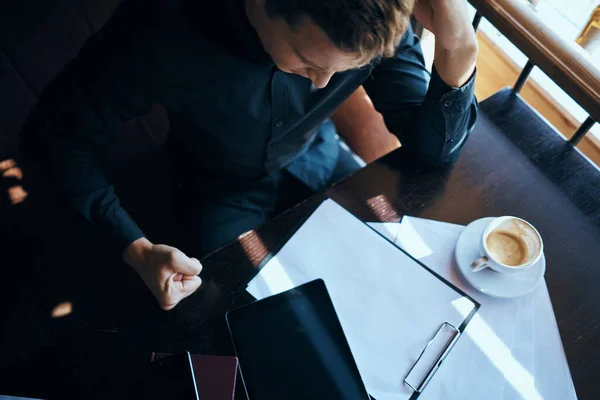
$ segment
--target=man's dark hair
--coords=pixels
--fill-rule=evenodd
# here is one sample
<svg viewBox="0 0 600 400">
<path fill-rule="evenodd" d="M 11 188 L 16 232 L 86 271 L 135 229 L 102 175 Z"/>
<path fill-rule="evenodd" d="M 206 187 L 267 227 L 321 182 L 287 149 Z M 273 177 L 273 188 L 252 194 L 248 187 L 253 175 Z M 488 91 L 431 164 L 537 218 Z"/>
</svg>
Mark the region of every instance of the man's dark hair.
<svg viewBox="0 0 600 400">
<path fill-rule="evenodd" d="M 266 10 L 270 18 L 282 18 L 294 29 L 304 17 L 309 17 L 327 34 L 332 42 L 340 49 L 349 53 L 356 54 L 358 59 L 365 64 L 378 57 L 389 57 L 393 56 L 402 36 L 408 27 L 410 15 L 414 5 L 414 0 L 265 0 Z"/>
</svg>

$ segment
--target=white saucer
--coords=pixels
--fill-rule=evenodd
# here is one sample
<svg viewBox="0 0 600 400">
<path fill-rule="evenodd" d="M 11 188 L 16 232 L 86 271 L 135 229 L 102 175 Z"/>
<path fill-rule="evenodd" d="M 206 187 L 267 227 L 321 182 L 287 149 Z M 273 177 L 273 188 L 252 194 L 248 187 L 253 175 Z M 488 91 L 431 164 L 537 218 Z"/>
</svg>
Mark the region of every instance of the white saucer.
<svg viewBox="0 0 600 400">
<path fill-rule="evenodd" d="M 499 273 L 488 268 L 478 272 L 472 272 L 471 263 L 481 256 L 480 251 L 481 236 L 488 223 L 495 218 L 490 217 L 477 220 L 469 224 L 460 235 L 458 239 L 455 251 L 455 255 L 458 267 L 465 279 L 474 287 L 481 292 L 494 297 L 505 298 L 515 298 L 530 293 L 542 282 L 546 267 L 546 262 L 544 253 L 536 264 L 518 273 L 513 274 Z"/>
</svg>

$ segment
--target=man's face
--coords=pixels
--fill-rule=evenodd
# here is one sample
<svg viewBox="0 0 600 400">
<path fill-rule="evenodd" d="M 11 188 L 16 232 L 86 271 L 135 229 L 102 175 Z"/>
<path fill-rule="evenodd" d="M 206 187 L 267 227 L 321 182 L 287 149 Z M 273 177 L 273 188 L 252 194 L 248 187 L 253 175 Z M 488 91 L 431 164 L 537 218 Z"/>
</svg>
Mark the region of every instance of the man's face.
<svg viewBox="0 0 600 400">
<path fill-rule="evenodd" d="M 253 15 L 252 22 L 260 38 L 264 48 L 268 52 L 279 69 L 285 72 L 297 74 L 310 79 L 317 88 L 324 88 L 334 73 L 349 70 L 358 66 L 356 55 L 343 52 L 332 43 L 324 31 L 319 27 L 308 17 L 303 18 L 295 29 L 289 26 L 282 18 L 270 19 L 267 15 L 263 5 L 263 10 Z"/>
</svg>

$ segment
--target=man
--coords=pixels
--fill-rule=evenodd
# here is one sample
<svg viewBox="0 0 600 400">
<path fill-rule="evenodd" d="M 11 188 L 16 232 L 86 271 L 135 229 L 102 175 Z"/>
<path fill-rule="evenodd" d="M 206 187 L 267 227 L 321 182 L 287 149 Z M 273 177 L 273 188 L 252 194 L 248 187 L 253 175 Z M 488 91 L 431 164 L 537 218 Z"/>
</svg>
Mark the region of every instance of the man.
<svg viewBox="0 0 600 400">
<path fill-rule="evenodd" d="M 67 199 L 89 220 L 120 244 L 126 262 L 137 271 L 164 310 L 170 309 L 200 286 L 200 263 L 174 247 L 152 244 L 120 204 L 113 187 L 102 173 L 94 153 L 123 120 L 147 113 L 153 104 L 164 104 L 172 122 L 167 147 L 187 176 L 187 187 L 193 197 L 191 214 L 200 254 L 204 254 L 265 221 L 289 183 L 302 181 L 315 191 L 359 167 L 341 147 L 328 117 L 340 106 L 336 118 L 351 127 L 374 106 L 383 116 L 386 125 L 417 160 L 438 166 L 454 162 L 476 118 L 477 105 L 473 95 L 477 42 L 468 17 L 465 0 L 419 0 L 414 9 L 415 18 L 436 35 L 434 70 L 431 76 L 425 69 L 420 46 L 409 25 L 414 0 L 225 0 L 207 3 L 196 0 L 132 0 L 120 6 L 102 30 L 87 41 L 80 53 L 46 89 L 36 110 L 36 131 L 41 132 L 45 155 Z M 385 133 L 349 129 L 340 133 L 355 153 L 369 160 L 398 145 L 396 137 Z"/>
</svg>

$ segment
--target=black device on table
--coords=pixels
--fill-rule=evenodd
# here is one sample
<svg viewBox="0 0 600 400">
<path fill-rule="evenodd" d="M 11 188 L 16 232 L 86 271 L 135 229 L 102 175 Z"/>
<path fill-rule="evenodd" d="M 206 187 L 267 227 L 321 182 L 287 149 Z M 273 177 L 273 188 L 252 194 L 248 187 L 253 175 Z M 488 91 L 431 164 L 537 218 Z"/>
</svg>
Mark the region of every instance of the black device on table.
<svg viewBox="0 0 600 400">
<path fill-rule="evenodd" d="M 151 385 L 152 389 L 151 398 L 160 398 L 176 400 L 200 400 L 196 384 L 191 356 L 189 352 L 174 354 L 156 361 L 152 363 Z"/>
<path fill-rule="evenodd" d="M 319 279 L 280 294 L 258 301 L 228 312 L 226 318 L 240 366 L 242 379 L 250 400 L 297 400 L 316 399 L 339 400 L 368 400 L 369 398 L 325 285 L 323 281 Z"/>
</svg>

